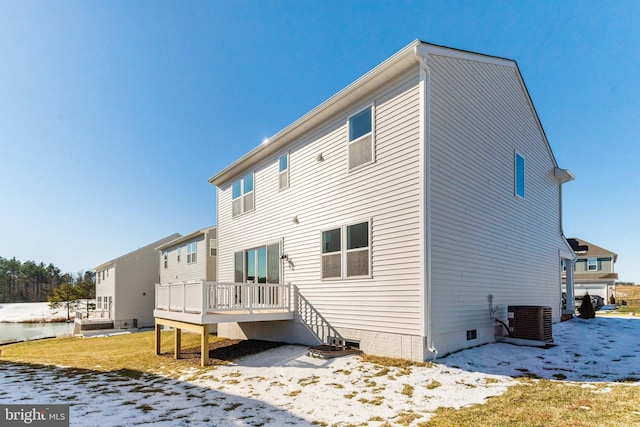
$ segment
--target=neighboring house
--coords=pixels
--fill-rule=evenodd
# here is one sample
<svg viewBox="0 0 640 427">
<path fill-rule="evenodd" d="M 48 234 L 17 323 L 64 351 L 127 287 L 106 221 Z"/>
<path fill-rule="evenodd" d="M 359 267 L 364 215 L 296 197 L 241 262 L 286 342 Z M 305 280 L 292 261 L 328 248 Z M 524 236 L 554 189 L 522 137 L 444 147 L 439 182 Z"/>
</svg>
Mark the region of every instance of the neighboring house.
<svg viewBox="0 0 640 427">
<path fill-rule="evenodd" d="M 507 321 L 507 305 L 551 306 L 554 322 L 561 319 L 561 260 L 576 258 L 561 231 L 561 185 L 574 178 L 569 171 L 558 167 L 515 61 L 415 41 L 209 180 L 217 189 L 218 281 L 200 289 L 202 309 L 183 302 L 182 312 L 172 311 L 166 297 L 155 315 L 186 327 L 218 323 L 219 336 L 315 344 L 336 339 L 359 347 L 366 353 L 421 361 L 495 340 L 495 335 L 505 333 L 494 317 Z M 242 305 L 242 315 L 229 311 Z"/>
<path fill-rule="evenodd" d="M 611 296 L 615 296 L 615 285 L 618 275 L 615 271 L 614 265 L 617 260 L 617 254 L 608 250 L 581 239 L 575 238 L 567 239 L 576 253 L 577 258 L 573 264 L 574 284 L 575 297 L 581 298 L 587 292 L 592 296 L 599 296 L 603 298 L 605 304 L 608 304 Z M 565 287 L 567 266 L 571 266 L 571 262 L 564 262 L 562 265 L 562 270 L 563 290 Z"/>
<path fill-rule="evenodd" d="M 153 311 L 154 307 L 154 287 L 158 280 L 158 260 L 156 248 L 160 245 L 177 238 L 181 235 L 176 233 L 122 256 L 95 267 L 96 277 L 96 310 L 104 312 L 113 322 L 113 328 L 147 327 L 154 325 Z"/>
<path fill-rule="evenodd" d="M 159 253 L 159 271 L 160 283 L 165 284 L 197 280 L 216 281 L 217 238 L 216 233 L 216 227 L 210 227 L 199 230 L 187 235 L 165 243 L 156 248 Z"/>
</svg>

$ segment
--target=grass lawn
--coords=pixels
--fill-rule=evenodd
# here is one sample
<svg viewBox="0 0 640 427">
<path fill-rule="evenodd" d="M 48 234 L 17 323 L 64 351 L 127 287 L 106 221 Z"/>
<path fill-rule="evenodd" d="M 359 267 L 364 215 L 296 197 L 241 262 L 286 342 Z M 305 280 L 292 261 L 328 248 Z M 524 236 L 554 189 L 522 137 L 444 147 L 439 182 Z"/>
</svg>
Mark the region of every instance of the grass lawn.
<svg viewBox="0 0 640 427">
<path fill-rule="evenodd" d="M 174 360 L 173 355 L 173 331 L 163 331 L 161 349 L 165 356 L 159 356 L 155 355 L 154 331 L 118 335 L 109 337 L 79 338 L 74 337 L 38 340 L 0 346 L 1 355 L 0 361 L 53 365 L 92 370 L 100 372 L 123 370 L 132 370 L 150 373 L 159 373 L 176 378 L 178 370 L 194 366 L 193 360 Z M 199 349 L 200 343 L 200 335 L 183 331 L 182 336 L 182 350 Z M 209 342 L 220 340 L 216 337 L 210 335 Z"/>
<path fill-rule="evenodd" d="M 539 426 L 603 426 L 640 425 L 640 386 L 635 384 L 587 383 L 575 383 L 523 378 L 503 395 L 491 399 L 486 403 L 456 410 L 447 408 L 438 409 L 435 416 L 419 426 L 509 426 L 516 425 Z M 203 373 L 216 367 L 210 366 L 201 369 L 196 360 L 174 360 L 172 355 L 156 356 L 154 352 L 154 332 L 143 332 L 116 336 L 86 339 L 72 338 L 48 339 L 1 346 L 0 363 L 12 362 L 36 365 L 57 365 L 71 368 L 102 372 L 115 371 L 124 374 L 142 372 L 177 378 L 184 369 L 195 369 Z M 408 367 L 407 362 L 402 360 L 364 357 L 368 362 L 383 366 Z M 199 348 L 199 334 L 184 333 L 182 337 L 183 350 Z M 162 332 L 162 350 L 168 354 L 173 348 L 173 332 Z M 394 425 L 409 425 L 416 420 L 409 410 L 407 417 L 394 420 Z M 427 368 L 427 364 L 415 364 L 412 369 Z M 210 342 L 220 340 L 212 336 Z M 417 409 L 421 402 L 414 402 Z"/>
</svg>

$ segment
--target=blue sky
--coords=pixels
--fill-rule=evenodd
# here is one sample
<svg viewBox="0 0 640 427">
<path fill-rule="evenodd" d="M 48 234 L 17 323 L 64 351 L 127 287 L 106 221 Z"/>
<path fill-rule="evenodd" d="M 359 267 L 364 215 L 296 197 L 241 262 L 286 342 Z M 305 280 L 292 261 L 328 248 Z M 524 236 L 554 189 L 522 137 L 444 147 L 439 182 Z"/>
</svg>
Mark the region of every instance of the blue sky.
<svg viewBox="0 0 640 427">
<path fill-rule="evenodd" d="M 207 179 L 416 39 L 517 60 L 559 165 L 571 170 L 578 179 L 564 186 L 564 226 L 567 237 L 576 236 L 620 254 L 616 267 L 621 280 L 640 282 L 639 230 L 640 199 L 638 163 L 640 149 L 640 1 L 503 1 L 384 2 L 230 1 L 0 1 L 0 177 L 3 199 L 0 203 L 0 256 L 53 263 L 69 273 L 88 269 L 175 232 L 185 234 L 215 223 L 215 189 Z"/>
</svg>

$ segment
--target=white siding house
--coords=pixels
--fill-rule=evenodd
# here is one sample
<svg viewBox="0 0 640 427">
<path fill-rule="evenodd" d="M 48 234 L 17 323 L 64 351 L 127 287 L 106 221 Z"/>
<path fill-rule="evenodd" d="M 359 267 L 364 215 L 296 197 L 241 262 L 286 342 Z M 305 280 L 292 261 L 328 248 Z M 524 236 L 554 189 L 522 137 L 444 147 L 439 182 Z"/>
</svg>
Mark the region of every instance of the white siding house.
<svg viewBox="0 0 640 427">
<path fill-rule="evenodd" d="M 365 353 L 422 360 L 495 340 L 495 335 L 505 333 L 492 317 L 506 321 L 508 304 L 551 306 L 555 322 L 561 315 L 561 260 L 576 257 L 561 232 L 561 184 L 574 178 L 569 171 L 558 168 L 515 61 L 442 47 L 415 41 L 209 180 L 217 186 L 218 282 L 243 284 L 256 291 L 251 301 L 256 305 L 264 301 L 270 285 L 286 286 L 290 293 L 289 316 L 273 319 L 252 314 L 236 319 L 231 316 L 205 319 L 204 308 L 198 322 L 217 321 L 219 336 L 317 344 L 333 337 L 357 344 Z M 188 310 L 172 319 L 190 322 Z"/>
<path fill-rule="evenodd" d="M 117 328 L 145 327 L 154 326 L 153 312 L 154 308 L 154 287 L 158 280 L 158 260 L 156 247 L 181 236 L 176 233 L 122 256 L 95 267 L 96 277 L 96 310 L 105 312 L 107 317 L 113 320 L 113 326 Z"/>
</svg>

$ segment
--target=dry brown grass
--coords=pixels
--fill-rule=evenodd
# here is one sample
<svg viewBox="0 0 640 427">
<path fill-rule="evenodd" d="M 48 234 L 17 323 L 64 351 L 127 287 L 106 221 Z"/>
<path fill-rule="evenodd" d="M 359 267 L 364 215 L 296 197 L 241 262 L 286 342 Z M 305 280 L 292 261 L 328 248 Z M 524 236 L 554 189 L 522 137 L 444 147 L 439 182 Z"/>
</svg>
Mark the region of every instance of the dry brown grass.
<svg viewBox="0 0 640 427">
<path fill-rule="evenodd" d="M 171 357 L 160 357 L 155 354 L 155 343 L 153 331 L 107 337 L 85 338 L 71 337 L 22 342 L 8 345 L 0 346 L 0 361 L 65 366 L 81 369 L 88 369 L 101 372 L 112 371 L 131 371 L 157 373 L 161 370 L 170 375 L 194 364 L 189 360 L 176 360 Z M 201 337 L 197 334 L 182 332 L 182 350 L 199 349 Z M 167 353 L 173 351 L 173 331 L 162 331 L 162 351 Z M 210 336 L 210 342 L 221 341 L 218 337 Z"/>
<path fill-rule="evenodd" d="M 457 410 L 450 408 L 441 408 L 436 411 L 436 415 L 427 422 L 420 423 L 420 427 L 480 426 L 489 426 L 493 427 L 521 425 L 546 427 L 563 426 L 628 426 L 640 424 L 640 386 L 625 384 L 614 385 L 608 384 L 593 384 L 586 386 L 579 383 L 567 383 L 544 380 L 522 379 L 520 384 L 509 388 L 503 395 L 490 399 L 487 403 Z"/>
</svg>

